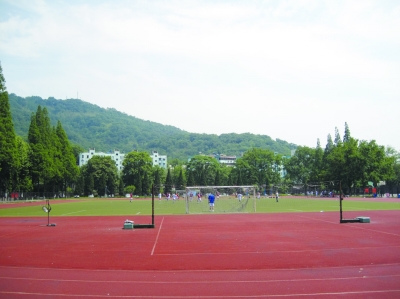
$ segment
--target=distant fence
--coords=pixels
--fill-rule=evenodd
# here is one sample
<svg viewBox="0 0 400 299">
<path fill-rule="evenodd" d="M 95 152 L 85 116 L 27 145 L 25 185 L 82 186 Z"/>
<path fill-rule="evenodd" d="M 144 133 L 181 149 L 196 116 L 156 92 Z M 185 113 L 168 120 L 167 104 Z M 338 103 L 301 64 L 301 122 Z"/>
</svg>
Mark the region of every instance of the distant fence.
<svg viewBox="0 0 400 299">
<path fill-rule="evenodd" d="M 69 198 L 74 197 L 73 193 L 65 193 L 43 192 L 10 192 L 12 193 L 6 192 L 0 192 L 0 200 L 3 201 L 20 201 L 35 200 L 48 199 Z"/>
</svg>

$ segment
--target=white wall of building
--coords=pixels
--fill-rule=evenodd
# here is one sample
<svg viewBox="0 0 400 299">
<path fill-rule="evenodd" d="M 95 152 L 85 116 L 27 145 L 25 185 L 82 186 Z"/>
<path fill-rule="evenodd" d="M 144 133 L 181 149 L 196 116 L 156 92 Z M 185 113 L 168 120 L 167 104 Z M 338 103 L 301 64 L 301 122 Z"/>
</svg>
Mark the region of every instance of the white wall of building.
<svg viewBox="0 0 400 299">
<path fill-rule="evenodd" d="M 153 151 L 151 155 L 150 155 L 152 159 L 153 163 L 153 166 L 159 166 L 165 169 L 167 168 L 167 156 L 165 155 L 160 155 L 157 151 Z"/>
<path fill-rule="evenodd" d="M 116 166 L 119 171 L 123 169 L 123 167 L 122 163 L 124 159 L 125 155 L 118 150 L 114 150 L 113 152 L 108 153 L 100 152 L 96 152 L 95 149 L 89 149 L 89 151 L 88 152 L 80 153 L 79 156 L 79 166 L 81 166 L 86 165 L 89 160 L 94 156 L 100 156 L 105 157 L 109 156 L 114 161 Z"/>
</svg>

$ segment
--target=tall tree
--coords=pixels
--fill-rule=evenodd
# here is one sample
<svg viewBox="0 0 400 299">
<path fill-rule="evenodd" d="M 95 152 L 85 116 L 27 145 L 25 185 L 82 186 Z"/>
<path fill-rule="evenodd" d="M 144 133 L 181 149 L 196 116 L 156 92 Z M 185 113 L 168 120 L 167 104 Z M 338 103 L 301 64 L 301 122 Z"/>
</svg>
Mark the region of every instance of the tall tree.
<svg viewBox="0 0 400 299">
<path fill-rule="evenodd" d="M 63 191 L 66 191 L 66 188 L 74 183 L 79 171 L 79 169 L 76 163 L 76 159 L 66 133 L 64 130 L 60 121 L 58 120 L 55 133 L 57 138 L 56 137 L 58 148 L 56 152 L 60 154 L 59 158 L 60 170 L 60 174 L 62 181 L 62 185 L 61 187 Z"/>
<path fill-rule="evenodd" d="M 161 191 L 162 193 L 162 183 L 164 171 L 164 169 L 157 165 L 153 167 L 153 172 L 154 178 L 153 182 L 154 188 L 154 192 L 157 196 Z"/>
<path fill-rule="evenodd" d="M 214 185 L 217 186 L 223 185 L 222 184 L 221 171 L 219 170 L 216 171 L 216 172 Z"/>
<path fill-rule="evenodd" d="M 360 181 L 363 170 L 362 156 L 360 154 L 358 147 L 358 142 L 355 138 L 351 138 L 345 143 L 340 143 L 332 149 L 332 150 L 326 158 L 325 163 L 327 171 L 326 172 L 326 180 L 331 181 L 337 182 L 341 181 L 343 190 L 346 194 L 350 194 L 352 188 Z M 335 186 L 338 187 L 338 184 Z"/>
<path fill-rule="evenodd" d="M 324 156 L 328 155 L 332 149 L 333 149 L 334 145 L 331 134 L 328 134 L 327 138 L 327 142 L 324 152 Z"/>
<path fill-rule="evenodd" d="M 388 187 L 387 192 L 392 193 L 392 197 L 394 194 L 400 194 L 400 152 L 397 152 L 394 148 L 390 147 L 389 146 L 386 150 L 386 156 L 388 157 L 392 157 L 394 158 L 393 169 L 393 174 L 387 178 L 386 183 L 387 189 Z"/>
<path fill-rule="evenodd" d="M 215 175 L 217 170 L 221 167 L 216 159 L 212 157 L 203 155 L 195 155 L 189 162 L 187 166 L 188 182 L 188 186 L 192 185 L 209 186 L 214 185 L 215 181 Z"/>
<path fill-rule="evenodd" d="M 348 142 L 350 140 L 351 136 L 349 127 L 346 121 L 345 123 L 345 129 L 344 133 L 343 142 Z"/>
<path fill-rule="evenodd" d="M 102 196 L 115 193 L 113 191 L 117 189 L 118 177 L 117 168 L 114 161 L 109 157 L 95 156 L 90 159 L 86 165 L 82 166 L 81 171 L 81 178 L 85 181 L 84 192 L 87 196 L 88 195 L 92 194 Z"/>
<path fill-rule="evenodd" d="M 361 181 L 365 186 L 369 180 L 375 183 L 375 185 L 381 181 L 386 181 L 394 176 L 394 166 L 396 162 L 396 157 L 387 155 L 384 147 L 377 144 L 375 140 L 369 142 L 363 141 L 360 142 L 359 149 L 363 159 L 361 163 L 363 167 L 361 174 Z"/>
<path fill-rule="evenodd" d="M 335 138 L 334 142 L 337 147 L 341 142 L 342 142 L 339 131 L 337 127 L 335 127 Z"/>
<path fill-rule="evenodd" d="M 254 148 L 244 153 L 242 157 L 237 160 L 237 166 L 242 183 L 247 185 L 251 185 L 255 184 L 260 186 L 260 188 L 265 184 L 268 191 L 271 184 L 278 184 L 280 181 L 280 174 L 282 162 L 282 156 L 275 154 L 272 150 L 258 148 Z"/>
<path fill-rule="evenodd" d="M 59 175 L 59 167 L 57 167 L 58 155 L 61 153 L 56 153 L 55 143 L 57 142 L 54 137 L 54 131 L 51 127 L 50 120 L 47 109 L 40 106 L 38 106 L 36 114 L 32 114 L 28 135 L 28 139 L 31 150 L 30 158 L 32 179 L 35 187 L 35 191 L 55 191 L 54 186 L 50 186 L 51 183 L 54 183 L 54 179 Z"/>
<path fill-rule="evenodd" d="M 324 165 L 323 160 L 324 152 L 321 147 L 319 138 L 317 141 L 317 146 L 315 150 L 314 163 L 313 175 L 312 179 L 317 182 L 322 181 L 324 177 Z"/>
<path fill-rule="evenodd" d="M 4 78 L 1 65 L 0 66 L 0 135 L 0 191 L 12 191 L 13 188 L 11 179 L 15 170 L 14 165 L 16 158 L 16 136 L 14 131 L 14 127 L 11 114 L 8 95 L 5 84 L 5 78 Z"/>
<path fill-rule="evenodd" d="M 15 174 L 14 181 L 15 190 L 22 191 L 32 191 L 32 182 L 31 178 L 29 174 L 30 165 L 29 158 L 29 153 L 30 149 L 28 144 L 19 136 L 16 137 L 17 156 L 15 166 Z"/>
<path fill-rule="evenodd" d="M 125 186 L 131 185 L 135 186 L 135 194 L 142 195 L 149 194 L 151 190 L 150 189 L 152 181 L 153 183 L 152 166 L 152 160 L 149 154 L 145 152 L 134 151 L 127 154 L 124 159 L 123 164 L 122 176 Z"/>
<path fill-rule="evenodd" d="M 183 171 L 182 167 L 180 167 L 179 174 L 176 180 L 175 179 L 175 183 L 177 190 L 183 190 L 185 187 L 185 182 L 184 178 Z"/>
<path fill-rule="evenodd" d="M 297 149 L 294 155 L 291 159 L 287 160 L 285 164 L 285 168 L 287 172 L 287 176 L 291 179 L 293 183 L 306 185 L 310 182 L 315 182 L 314 167 L 315 169 L 315 154 L 316 150 L 308 147 L 304 147 L 300 146 Z"/>
<path fill-rule="evenodd" d="M 194 174 L 194 170 L 190 170 L 188 171 L 188 170 L 186 171 L 187 175 L 187 186 L 193 186 L 197 185 L 195 183 Z"/>
<path fill-rule="evenodd" d="M 172 192 L 173 184 L 172 177 L 171 173 L 170 168 L 168 168 L 166 177 L 165 181 L 164 188 L 165 193 L 170 193 Z"/>
</svg>

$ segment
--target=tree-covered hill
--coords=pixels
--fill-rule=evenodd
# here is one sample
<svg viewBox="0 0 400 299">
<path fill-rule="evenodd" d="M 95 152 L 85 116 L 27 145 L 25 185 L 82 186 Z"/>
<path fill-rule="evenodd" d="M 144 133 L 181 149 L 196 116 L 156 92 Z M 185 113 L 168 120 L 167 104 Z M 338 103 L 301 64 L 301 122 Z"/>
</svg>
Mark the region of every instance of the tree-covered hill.
<svg viewBox="0 0 400 299">
<path fill-rule="evenodd" d="M 86 150 L 94 148 L 98 151 L 106 151 L 118 149 L 125 153 L 133 150 L 150 151 L 155 150 L 171 159 L 185 160 L 199 153 L 209 154 L 213 153 L 239 156 L 246 151 L 254 147 L 268 149 L 284 155 L 289 155 L 291 150 L 298 146 L 279 139 L 275 141 L 266 135 L 257 135 L 248 133 L 242 134 L 231 133 L 218 135 L 212 134 L 202 134 L 190 133 L 177 128 L 149 121 L 142 120 L 110 108 L 105 109 L 95 105 L 76 99 L 58 100 L 54 98 L 43 99 L 39 97 L 29 97 L 23 98 L 11 93 L 9 99 L 16 134 L 26 139 L 32 113 L 36 112 L 38 106 L 46 107 L 53 125 L 60 121 L 70 141 Z"/>
</svg>

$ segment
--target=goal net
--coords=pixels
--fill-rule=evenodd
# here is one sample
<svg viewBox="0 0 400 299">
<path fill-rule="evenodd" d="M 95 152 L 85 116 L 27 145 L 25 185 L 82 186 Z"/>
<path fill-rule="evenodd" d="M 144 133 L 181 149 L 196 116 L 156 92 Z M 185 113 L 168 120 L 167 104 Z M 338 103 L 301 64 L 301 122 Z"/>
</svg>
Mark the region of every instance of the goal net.
<svg viewBox="0 0 400 299">
<path fill-rule="evenodd" d="M 209 213 L 210 209 L 208 201 L 208 196 L 212 193 L 215 197 L 214 210 L 215 213 L 239 213 L 256 212 L 256 188 L 253 186 L 193 186 L 189 187 L 186 187 L 184 196 L 186 203 L 186 214 L 196 214 Z"/>
<path fill-rule="evenodd" d="M 311 182 L 304 184 L 284 184 L 274 185 L 268 190 L 261 195 L 261 200 L 257 201 L 257 212 L 276 213 L 288 213 L 311 212 L 334 212 L 339 211 L 339 202 L 340 190 L 339 181 L 331 181 L 327 182 Z"/>
</svg>

